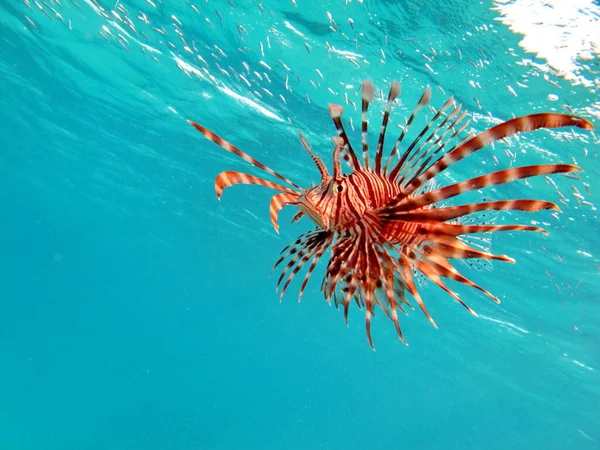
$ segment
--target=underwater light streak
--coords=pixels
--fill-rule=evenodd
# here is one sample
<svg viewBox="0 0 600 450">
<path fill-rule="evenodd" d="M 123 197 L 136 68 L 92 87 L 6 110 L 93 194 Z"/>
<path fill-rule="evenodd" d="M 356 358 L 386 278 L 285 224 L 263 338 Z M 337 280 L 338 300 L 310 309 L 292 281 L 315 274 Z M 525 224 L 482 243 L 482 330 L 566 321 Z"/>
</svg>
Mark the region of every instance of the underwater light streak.
<svg viewBox="0 0 600 450">
<path fill-rule="evenodd" d="M 285 122 L 282 118 L 258 103 L 248 98 L 238 94 L 225 86 L 216 86 L 220 91 L 228 95 L 238 101 L 248 106 L 264 115 L 269 118 L 276 120 L 280 122 Z"/>
<path fill-rule="evenodd" d="M 500 325 L 505 328 L 510 328 L 508 329 L 516 330 L 524 334 L 529 334 L 531 333 L 527 330 L 522 328 L 512 323 L 504 321 L 487 316 L 481 315 L 482 314 L 478 315 L 483 319 L 496 323 Z"/>
</svg>

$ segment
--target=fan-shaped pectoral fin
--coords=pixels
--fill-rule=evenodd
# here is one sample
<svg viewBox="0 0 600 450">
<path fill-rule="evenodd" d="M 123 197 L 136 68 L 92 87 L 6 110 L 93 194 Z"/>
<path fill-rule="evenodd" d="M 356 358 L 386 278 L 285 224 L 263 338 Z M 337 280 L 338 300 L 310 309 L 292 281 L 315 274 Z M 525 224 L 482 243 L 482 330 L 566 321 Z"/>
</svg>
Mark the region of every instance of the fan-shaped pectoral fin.
<svg viewBox="0 0 600 450">
<path fill-rule="evenodd" d="M 281 193 L 273 196 L 270 203 L 270 213 L 271 221 L 276 232 L 279 233 L 278 218 L 279 213 L 286 205 L 291 204 L 295 204 L 298 199 L 298 195 L 291 193 Z"/>
<path fill-rule="evenodd" d="M 238 184 L 247 184 L 258 185 L 270 188 L 279 191 L 290 193 L 290 188 L 264 179 L 259 177 L 240 172 L 230 171 L 220 172 L 215 181 L 215 189 L 219 200 L 224 189 L 230 186 Z"/>
</svg>

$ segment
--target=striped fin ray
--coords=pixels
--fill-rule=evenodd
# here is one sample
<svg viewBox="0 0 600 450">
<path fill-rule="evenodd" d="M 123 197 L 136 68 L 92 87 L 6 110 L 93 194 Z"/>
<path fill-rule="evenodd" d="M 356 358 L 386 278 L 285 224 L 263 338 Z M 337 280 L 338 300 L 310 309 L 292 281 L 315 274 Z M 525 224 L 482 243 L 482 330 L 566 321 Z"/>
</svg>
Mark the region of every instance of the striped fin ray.
<svg viewBox="0 0 600 450">
<path fill-rule="evenodd" d="M 306 232 L 301 235 L 294 241 L 281 250 L 280 256 L 274 265 L 271 271 L 274 271 L 284 260 L 290 256 L 295 254 L 303 247 L 304 247 L 309 240 L 314 238 L 317 235 L 325 232 L 322 230 L 311 230 Z"/>
<path fill-rule="evenodd" d="M 470 119 L 468 121 L 462 124 L 459 129 L 455 130 L 455 132 L 437 147 L 434 151 L 430 153 L 424 161 L 408 176 L 402 181 L 404 189 L 413 179 L 423 172 L 423 171 L 433 159 L 433 158 L 442 153 L 446 145 L 453 140 L 470 124 Z M 466 137 L 459 141 L 457 145 L 459 146 L 463 144 L 473 137 L 475 133 L 469 133 Z"/>
<path fill-rule="evenodd" d="M 442 107 L 438 110 L 434 116 L 426 125 L 405 151 L 406 156 L 401 159 L 392 170 L 389 175 L 390 179 L 395 180 L 400 173 L 403 167 L 407 165 L 419 155 L 419 151 L 412 152 L 422 138 L 439 118 L 454 102 L 454 98 L 450 97 Z"/>
<path fill-rule="evenodd" d="M 418 190 L 413 193 L 413 196 L 417 196 L 422 194 L 424 193 L 431 192 L 437 189 L 438 189 L 438 183 L 434 178 L 427 183 L 419 188 Z"/>
<path fill-rule="evenodd" d="M 374 298 L 375 294 L 373 290 L 365 290 L 365 301 L 366 309 L 365 313 L 366 331 L 367 339 L 370 346 L 372 350 L 376 350 L 375 349 L 372 338 L 371 331 L 371 319 L 375 316 L 373 308 L 374 306 Z"/>
<path fill-rule="evenodd" d="M 386 167 L 394 155 L 399 155 L 399 149 L 400 145 L 404 138 L 410 126 L 414 120 L 416 116 L 421 110 L 425 106 L 430 102 L 431 98 L 431 89 L 428 85 L 425 90 L 417 104 L 411 114 L 392 150 L 390 154 L 386 163 Z M 400 160 L 397 165 L 400 166 L 404 163 L 405 160 L 408 156 L 408 150 L 400 158 Z"/>
<path fill-rule="evenodd" d="M 439 328 L 428 311 L 415 285 L 412 273 L 412 268 L 417 268 L 415 261 L 410 258 L 401 251 L 396 266 L 397 271 L 402 278 L 408 290 L 415 300 L 424 314 L 432 325 L 436 328 Z"/>
<path fill-rule="evenodd" d="M 424 156 L 429 155 L 434 156 L 443 150 L 447 144 L 455 138 L 471 123 L 471 119 L 467 110 L 461 112 L 461 104 L 452 113 L 447 116 L 447 119 L 453 120 L 447 127 L 447 128 L 436 141 L 432 142 L 430 146 L 424 152 Z M 453 133 L 449 136 L 446 136 L 451 132 Z M 455 117 L 454 114 L 458 114 Z"/>
<path fill-rule="evenodd" d="M 446 285 L 441 279 L 442 274 L 447 274 L 447 272 L 440 268 L 436 263 L 428 261 L 426 258 L 420 257 L 422 258 L 417 259 L 416 264 L 417 269 L 436 285 L 442 289 L 464 307 L 473 315 L 477 317 L 477 313 L 464 302 L 456 293 L 446 286 Z"/>
<path fill-rule="evenodd" d="M 351 301 L 359 287 L 360 280 L 358 276 L 354 270 L 348 282 L 348 286 L 347 290 L 346 295 L 343 302 L 344 310 L 344 319 L 347 326 L 348 324 L 348 320 L 349 306 Z M 356 261 L 355 266 L 359 266 L 362 262 L 363 257 L 362 253 L 358 253 Z"/>
<path fill-rule="evenodd" d="M 332 296 L 337 310 L 341 303 L 344 307 L 344 319 L 347 326 L 348 324 L 348 313 L 350 302 L 357 292 L 359 285 L 359 276 L 356 271 L 362 262 L 362 254 L 355 245 L 352 245 L 348 256 L 344 265 L 347 269 L 342 273 L 337 271 L 331 271 L 328 266 L 326 275 L 323 281 L 322 289 L 327 301 L 331 301 Z M 339 299 L 336 291 L 336 286 L 339 281 L 341 293 L 344 295 L 343 301 Z M 330 277 L 334 272 L 334 278 Z M 339 266 L 342 263 L 338 262 Z"/>
<path fill-rule="evenodd" d="M 446 146 L 461 134 L 471 122 L 470 118 L 463 120 L 468 117 L 468 112 L 465 111 L 459 115 L 435 141 L 426 149 L 420 152 L 419 157 L 411 164 L 402 170 L 401 179 L 402 184 L 406 183 L 416 176 L 421 173 L 434 157 L 442 152 Z M 470 134 L 457 144 L 461 145 L 474 136 Z M 453 133 L 448 136 L 451 131 Z"/>
<path fill-rule="evenodd" d="M 341 116 L 343 113 L 343 109 L 340 105 L 332 104 L 328 104 L 329 111 L 339 136 L 343 141 L 345 145 L 346 151 L 350 159 L 351 166 L 355 170 L 361 167 L 360 163 L 349 141 L 341 120 Z"/>
<path fill-rule="evenodd" d="M 468 111 L 462 111 L 462 104 L 458 104 L 450 113 L 446 115 L 443 121 L 433 130 L 431 134 L 422 145 L 421 148 L 426 148 L 423 153 L 428 153 L 430 149 L 434 147 L 444 140 L 447 134 L 455 129 L 468 115 Z M 438 136 L 437 139 L 433 140 L 442 129 L 447 128 L 443 133 Z"/>
<path fill-rule="evenodd" d="M 317 167 L 322 179 L 328 179 L 330 176 L 326 167 L 326 166 L 320 157 L 313 152 L 312 151 L 312 147 L 302 132 L 299 132 L 299 138 L 303 147 L 304 147 L 307 152 Z"/>
<path fill-rule="evenodd" d="M 291 223 L 294 223 L 300 220 L 304 215 L 305 214 L 301 211 L 298 211 L 293 217 L 291 221 Z"/>
<path fill-rule="evenodd" d="M 224 171 L 218 175 L 215 181 L 215 190 L 219 199 L 221 198 L 224 189 L 233 185 L 240 184 L 258 185 L 289 193 L 294 193 L 297 197 L 300 193 L 286 186 L 271 182 L 262 178 L 240 172 L 232 171 Z"/>
<path fill-rule="evenodd" d="M 391 85 L 386 104 L 383 118 L 376 149 L 375 164 L 375 170 L 377 173 L 381 173 L 381 168 L 385 136 L 389 120 L 390 112 L 392 104 L 400 94 L 401 90 L 400 84 L 398 81 L 394 80 Z"/>
<path fill-rule="evenodd" d="M 428 221 L 452 221 L 457 224 L 464 225 L 476 224 L 483 225 L 490 225 L 495 224 L 500 210 L 508 210 L 537 211 L 544 209 L 558 209 L 554 203 L 532 200 L 515 200 L 492 202 L 485 197 L 476 203 L 447 207 L 436 207 L 429 205 L 428 209 L 414 211 L 402 212 L 388 216 L 392 219 L 407 220 L 411 222 Z M 479 272 L 494 270 L 492 260 L 496 259 L 508 262 L 514 262 L 513 258 L 491 254 L 492 242 L 492 233 L 479 233 L 456 237 L 436 235 L 435 241 L 428 241 L 431 245 L 435 244 L 440 254 L 449 258 L 455 258 L 468 267 Z M 423 288 L 427 286 L 424 276 L 421 272 L 415 271 L 414 275 L 419 287 Z M 433 180 L 432 178 L 425 186 L 429 185 Z M 420 191 L 422 187 L 416 191 Z"/>
<path fill-rule="evenodd" d="M 437 236 L 422 248 L 424 253 L 434 252 L 438 255 L 446 258 L 459 259 L 476 259 L 497 260 L 505 262 L 514 263 L 514 259 L 509 257 L 506 255 L 497 255 L 475 249 L 460 239 L 462 237 L 446 236 L 442 236 L 447 239 L 440 239 L 440 236 Z"/>
<path fill-rule="evenodd" d="M 365 316 L 366 334 L 370 346 L 374 351 L 374 347 L 371 332 L 371 319 L 374 314 L 375 286 L 368 280 L 376 275 L 378 279 L 381 271 L 378 259 L 375 255 L 375 252 L 371 244 L 367 242 L 364 249 L 365 258 L 367 262 L 365 273 L 366 277 L 366 284 L 364 282 L 360 293 L 364 296 L 365 304 Z"/>
<path fill-rule="evenodd" d="M 384 283 L 386 298 L 389 305 L 389 309 L 379 303 L 382 308 L 392 320 L 395 326 L 397 334 L 400 340 L 406 345 L 409 345 L 403 336 L 399 322 L 397 309 L 399 309 L 406 314 L 401 305 L 396 303 L 396 296 L 399 296 L 400 303 L 407 302 L 403 289 L 399 291 L 394 287 L 398 282 L 393 275 L 394 275 L 394 262 L 389 254 L 385 251 L 382 251 L 379 256 L 382 261 L 380 275 Z"/>
<path fill-rule="evenodd" d="M 346 274 L 350 273 L 353 269 L 359 254 L 355 241 L 351 240 L 343 240 L 332 247 L 332 256 L 327 268 L 323 286 L 323 292 L 326 300 L 330 301 L 332 296 L 335 292 L 336 287 L 341 278 Z"/>
<path fill-rule="evenodd" d="M 363 234 L 356 240 L 351 241 L 352 245 L 343 252 L 339 252 L 336 265 L 339 269 L 329 270 L 324 283 L 324 291 L 328 299 L 333 293 L 336 309 L 342 303 L 344 307 L 344 318 L 347 324 L 350 301 L 354 298 L 358 306 L 366 308 L 365 316 L 367 337 L 372 348 L 373 348 L 370 332 L 370 326 L 371 318 L 374 314 L 374 306 L 377 301 L 375 294 L 376 284 L 373 280 L 378 278 L 381 271 L 381 264 L 373 243 Z M 335 289 L 338 282 L 340 282 L 343 301 L 339 300 Z M 371 275 L 371 281 L 364 282 Z"/>
<path fill-rule="evenodd" d="M 394 313 L 395 311 L 395 302 L 393 298 L 393 269 L 389 265 L 386 271 L 380 254 L 376 249 L 374 243 L 367 241 L 364 249 L 368 263 L 366 267 L 366 283 L 363 288 L 365 299 L 365 307 L 366 331 L 368 340 L 372 349 L 374 349 L 371 333 L 371 317 L 374 316 L 374 307 L 376 303 L 379 303 L 376 295 L 376 291 L 382 278 L 387 285 L 386 288 L 388 291 L 388 301 L 391 297 L 391 304 L 394 304 Z M 397 329 L 400 339 L 405 342 L 398 325 Z M 387 311 L 383 307 L 382 311 Z"/>
<path fill-rule="evenodd" d="M 383 280 L 381 284 L 376 287 L 374 300 L 376 305 L 380 307 L 385 314 L 390 320 L 394 320 L 392 316 L 397 315 L 393 313 L 392 308 L 396 308 L 405 315 L 409 314 L 404 310 L 403 305 L 407 305 L 412 309 L 414 309 L 407 300 L 405 293 L 406 289 L 398 282 L 399 278 L 395 277 L 389 280 L 384 277 L 383 273 L 388 273 L 392 275 L 385 266 L 381 276 Z M 343 280 L 341 289 L 345 292 L 347 291 L 347 284 L 345 280 Z M 382 258 L 381 252 L 377 251 L 378 257 Z"/>
<path fill-rule="evenodd" d="M 394 277 L 394 290 L 398 298 L 400 299 L 401 303 L 397 305 L 398 309 L 404 314 L 407 315 L 409 314 L 403 309 L 403 305 L 405 305 L 409 308 L 414 311 L 414 307 L 409 301 L 406 296 L 407 289 L 401 277 Z"/>
<path fill-rule="evenodd" d="M 348 166 L 350 170 L 354 170 L 354 166 L 351 158 L 346 146 L 344 146 L 344 147 L 342 150 L 341 156 Z"/>
<path fill-rule="evenodd" d="M 388 212 L 396 212 L 412 210 L 425 206 L 453 197 L 462 193 L 479 189 L 486 187 L 498 185 L 514 181 L 539 175 L 545 175 L 559 173 L 566 173 L 580 171 L 579 167 L 568 164 L 548 164 L 546 165 L 539 165 L 527 166 L 499 171 L 477 177 L 461 182 L 456 183 L 416 197 L 406 197 L 402 199 L 395 205 L 390 205 Z"/>
<path fill-rule="evenodd" d="M 489 297 L 496 303 L 500 303 L 499 299 L 488 291 L 460 274 L 448 261 L 447 259 L 433 253 L 426 255 L 420 252 L 419 265 L 419 269 L 430 279 L 450 295 L 468 310 L 472 315 L 478 316 L 473 310 L 461 300 L 459 296 L 451 290 L 441 281 L 440 277 L 454 280 L 479 290 Z"/>
<path fill-rule="evenodd" d="M 506 255 L 497 255 L 490 253 L 489 249 L 475 248 L 471 243 L 464 239 L 468 235 L 462 235 L 456 236 L 437 233 L 428 235 L 426 241 L 421 247 L 421 251 L 428 255 L 434 253 L 445 258 L 464 259 L 472 259 L 477 258 L 491 260 L 497 260 L 505 262 L 514 263 L 514 259 Z"/>
<path fill-rule="evenodd" d="M 543 210 L 559 210 L 558 206 L 554 203 L 546 201 L 534 200 L 502 200 L 498 201 L 494 201 L 436 208 L 414 211 L 384 212 L 380 215 L 383 217 L 402 220 L 425 221 L 429 220 L 444 221 L 455 219 L 459 217 L 481 211 L 491 211 L 518 210 L 528 212 L 535 212 Z"/>
<path fill-rule="evenodd" d="M 415 233 L 422 235 L 424 239 L 430 240 L 434 240 L 437 235 L 456 236 L 475 233 L 483 233 L 505 231 L 529 231 L 547 233 L 545 229 L 536 226 L 518 225 L 464 225 L 447 223 L 431 222 L 420 222 Z"/>
<path fill-rule="evenodd" d="M 344 148 L 344 144 L 341 138 L 337 137 L 334 137 L 334 146 L 332 158 L 333 162 L 333 180 L 339 180 L 342 176 L 341 159 L 342 149 Z"/>
<path fill-rule="evenodd" d="M 465 112 L 459 116 L 458 115 L 462 109 L 462 105 L 458 105 L 448 114 L 445 117 L 436 127 L 415 152 L 418 156 L 414 162 L 409 166 L 404 165 L 400 170 L 405 174 L 414 166 L 424 159 L 427 154 L 446 137 L 449 132 L 453 130 L 456 125 L 468 114 Z M 447 126 L 445 131 L 438 135 L 446 126 Z M 402 174 L 402 178 L 406 177 Z"/>
<path fill-rule="evenodd" d="M 331 246 L 333 239 L 333 235 L 331 234 L 320 243 L 318 248 L 306 273 L 303 281 L 299 291 L 298 300 L 300 302 L 307 284 L 318 262 L 321 258 L 326 250 Z"/>
<path fill-rule="evenodd" d="M 283 280 L 290 271 L 291 269 L 295 267 L 297 263 L 313 250 L 317 243 L 317 241 L 315 234 L 308 239 L 301 245 L 295 246 L 294 251 L 290 255 L 289 261 L 287 263 L 283 268 L 278 278 L 276 286 L 276 290 L 279 291 L 279 289 Z M 282 298 L 285 291 L 285 289 L 281 294 L 280 298 Z"/>
<path fill-rule="evenodd" d="M 490 298 L 496 303 L 499 304 L 500 300 L 488 291 L 465 277 L 456 270 L 445 257 L 443 257 L 437 253 L 434 252 L 427 256 L 430 262 L 435 265 L 440 276 L 457 281 L 480 291 Z M 514 260 L 510 260 L 509 262 L 514 262 Z"/>
<path fill-rule="evenodd" d="M 270 203 L 270 215 L 271 221 L 276 232 L 279 233 L 278 219 L 278 215 L 282 208 L 289 204 L 295 204 L 298 199 L 298 195 L 291 193 L 281 193 L 273 196 Z"/>
<path fill-rule="evenodd" d="M 421 289 L 428 288 L 428 283 L 426 277 L 415 266 L 411 270 L 417 286 Z M 413 196 L 417 196 L 437 189 L 438 185 L 435 179 L 432 179 L 413 193 Z M 398 213 L 387 215 L 383 213 L 380 213 L 379 217 L 386 219 L 394 219 L 396 214 L 401 214 Z M 435 208 L 438 205 L 436 204 L 426 206 L 422 211 Z M 413 211 L 406 212 L 401 212 L 403 213 L 410 214 L 415 212 Z"/>
<path fill-rule="evenodd" d="M 472 138 L 463 144 L 454 148 L 437 160 L 422 173 L 417 176 L 407 184 L 406 195 L 408 195 L 417 188 L 432 178 L 452 165 L 480 149 L 494 142 L 517 133 L 536 130 L 542 128 L 556 128 L 569 126 L 573 126 L 588 130 L 593 130 L 592 124 L 583 118 L 564 114 L 548 113 L 539 113 L 515 118 L 495 126 L 487 130 Z"/>
<path fill-rule="evenodd" d="M 284 260 L 290 256 L 290 259 L 282 271 L 277 282 L 277 289 L 279 289 L 284 278 L 288 276 L 280 294 L 280 299 L 282 299 L 288 286 L 296 275 L 309 260 L 324 252 L 331 242 L 333 236 L 331 232 L 323 230 L 316 230 L 303 235 L 283 250 L 280 258 L 275 265 L 274 269 Z"/>
<path fill-rule="evenodd" d="M 375 89 L 371 81 L 365 80 L 362 85 L 362 97 L 361 120 L 362 127 L 361 131 L 363 162 L 364 169 L 369 167 L 368 131 L 368 109 L 369 105 L 373 100 L 375 96 Z"/>
<path fill-rule="evenodd" d="M 316 255 L 320 251 L 323 241 L 317 236 L 296 254 L 294 256 L 290 261 L 281 274 L 277 283 L 277 287 L 278 289 L 285 275 L 289 274 L 281 290 L 280 299 L 282 299 L 287 289 L 291 282 L 308 261 Z"/>
<path fill-rule="evenodd" d="M 298 190 L 297 194 L 305 190 L 290 180 L 284 177 L 257 160 L 248 155 L 219 136 L 190 120 L 187 121 L 205 137 L 221 147 L 225 150 L 236 155 L 254 166 L 259 168 L 264 171 L 289 184 Z M 291 191 L 293 190 L 288 188 L 287 190 Z"/>
</svg>

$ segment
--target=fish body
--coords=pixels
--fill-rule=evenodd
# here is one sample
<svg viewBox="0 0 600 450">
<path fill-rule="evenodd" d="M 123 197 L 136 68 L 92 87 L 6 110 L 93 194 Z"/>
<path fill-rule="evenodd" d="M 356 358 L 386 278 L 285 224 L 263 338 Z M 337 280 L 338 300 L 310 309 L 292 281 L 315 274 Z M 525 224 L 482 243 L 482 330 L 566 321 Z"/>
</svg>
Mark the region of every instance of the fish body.
<svg viewBox="0 0 600 450">
<path fill-rule="evenodd" d="M 305 217 L 311 220 L 315 227 L 284 248 L 274 267 L 284 265 L 277 284 L 283 296 L 291 282 L 302 269 L 306 270 L 299 294 L 300 299 L 318 262 L 327 258 L 322 288 L 325 299 L 343 307 L 346 323 L 350 304 L 354 301 L 365 313 L 367 339 L 372 348 L 371 319 L 378 307 L 393 321 L 399 338 L 405 343 L 397 312 L 406 313 L 406 307 L 413 309 L 409 294 L 432 324 L 436 325 L 419 294 L 420 277 L 437 285 L 472 314 L 477 315 L 444 281 L 450 279 L 477 289 L 499 304 L 497 297 L 467 278 L 454 267 L 451 261 L 494 260 L 515 263 L 509 256 L 493 254 L 488 247 L 477 244 L 477 234 L 510 231 L 547 232 L 540 227 L 516 224 L 499 224 L 471 220 L 481 214 L 510 210 L 533 212 L 544 210 L 559 210 L 557 205 L 549 201 L 529 199 L 493 200 L 454 205 L 443 205 L 447 201 L 464 193 L 532 177 L 581 171 L 573 164 L 545 164 L 505 169 L 438 188 L 434 180 L 452 165 L 494 142 L 518 133 L 544 128 L 575 127 L 592 131 L 593 125 L 583 118 L 571 115 L 551 113 L 534 114 L 511 119 L 476 135 L 460 136 L 469 124 L 468 114 L 450 98 L 407 146 L 402 143 L 418 112 L 430 102 L 431 90 L 427 87 L 387 157 L 383 151 L 391 106 L 400 93 L 400 84 L 395 81 L 391 84 L 373 160 L 368 141 L 368 109 L 375 96 L 375 88 L 368 80 L 362 84 L 362 151 L 356 151 L 349 141 L 341 120 L 343 109 L 338 105 L 328 105 L 337 133 L 333 138 L 333 165 L 331 173 L 301 132 L 300 140 L 319 172 L 321 179 L 315 186 L 305 189 L 251 157 L 219 136 L 194 122 L 189 122 L 205 137 L 271 176 L 275 181 L 240 172 L 225 171 L 217 176 L 215 187 L 219 199 L 224 188 L 237 184 L 252 184 L 264 186 L 279 192 L 272 197 L 270 211 L 273 227 L 278 231 L 278 214 L 282 208 L 289 205 L 297 207 L 298 211 L 293 220 Z M 342 163 L 348 166 L 349 173 L 343 173 Z"/>
</svg>

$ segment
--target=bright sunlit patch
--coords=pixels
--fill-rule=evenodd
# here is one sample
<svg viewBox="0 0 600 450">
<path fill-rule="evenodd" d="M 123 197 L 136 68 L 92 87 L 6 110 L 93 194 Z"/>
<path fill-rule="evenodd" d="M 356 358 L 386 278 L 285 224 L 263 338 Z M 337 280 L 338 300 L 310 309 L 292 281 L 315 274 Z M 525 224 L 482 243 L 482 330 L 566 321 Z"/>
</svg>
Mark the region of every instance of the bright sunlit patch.
<svg viewBox="0 0 600 450">
<path fill-rule="evenodd" d="M 178 56 L 171 52 L 171 54 L 178 67 L 182 70 L 187 73 L 192 73 L 199 77 L 200 78 L 205 78 L 203 73 L 195 67 L 190 64 L 182 59 Z"/>
<path fill-rule="evenodd" d="M 502 17 L 498 19 L 510 28 L 514 32 L 523 34 L 524 38 L 520 41 L 520 46 L 546 60 L 551 67 L 567 79 L 587 86 L 600 85 L 600 80 L 588 80 L 582 73 L 582 60 L 594 60 L 600 53 L 600 6 L 592 0 L 495 0 L 496 6 L 495 10 L 499 11 Z"/>
<path fill-rule="evenodd" d="M 593 371 L 594 369 L 584 364 L 579 361 L 575 360 L 572 360 L 572 361 L 574 364 L 586 369 L 590 371 Z"/>
<path fill-rule="evenodd" d="M 285 26 L 296 34 L 301 37 L 305 37 L 305 35 L 291 24 L 289 21 L 285 21 L 283 22 Z"/>
<path fill-rule="evenodd" d="M 175 114 L 179 115 L 179 114 L 175 108 L 171 106 L 167 106 L 167 108 L 166 109 L 171 112 Z"/>
<path fill-rule="evenodd" d="M 88 0 L 84 0 L 84 2 L 90 6 L 96 13 L 100 14 L 102 13 L 101 9 L 96 6 L 92 1 Z"/>
<path fill-rule="evenodd" d="M 563 357 L 568 360 L 572 362 L 574 364 L 580 367 L 590 371 L 594 371 L 594 368 L 587 365 L 577 360 L 571 358 L 568 353 L 563 353 Z"/>
<path fill-rule="evenodd" d="M 238 94 L 225 86 L 216 86 L 220 91 L 228 95 L 233 98 L 239 102 L 251 107 L 251 108 L 272 119 L 282 122 L 284 121 L 283 119 L 268 109 L 254 101 L 248 98 Z"/>
<path fill-rule="evenodd" d="M 251 99 L 235 92 L 226 86 L 222 85 L 220 81 L 209 74 L 208 78 L 216 85 L 217 89 L 233 98 L 239 102 L 248 106 L 269 118 L 282 122 L 285 120 L 283 119 L 270 110 Z M 198 69 L 178 56 L 171 52 L 172 58 L 180 69 L 187 73 L 192 73 L 202 79 L 206 79 L 203 73 Z"/>
</svg>

